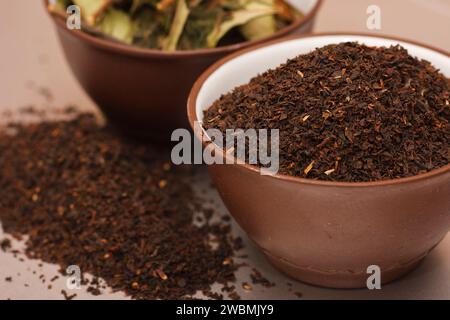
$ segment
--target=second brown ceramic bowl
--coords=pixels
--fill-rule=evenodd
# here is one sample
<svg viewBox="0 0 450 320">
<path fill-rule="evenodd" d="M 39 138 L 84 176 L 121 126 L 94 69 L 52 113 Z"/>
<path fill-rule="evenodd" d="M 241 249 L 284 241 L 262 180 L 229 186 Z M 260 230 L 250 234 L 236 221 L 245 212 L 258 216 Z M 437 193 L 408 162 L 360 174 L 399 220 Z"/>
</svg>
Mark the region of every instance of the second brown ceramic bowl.
<svg viewBox="0 0 450 320">
<path fill-rule="evenodd" d="M 253 241 L 259 246 L 274 265 L 289 275 L 300 280 L 317 285 L 338 288 L 354 288 L 365 287 L 368 276 L 367 268 L 372 265 L 380 266 L 382 283 L 390 282 L 411 270 L 443 239 L 450 228 L 450 165 L 425 174 L 401 179 L 367 183 L 336 183 L 297 178 L 283 175 L 262 176 L 257 168 L 246 164 L 210 165 L 209 170 L 223 200 L 230 212 Z M 223 94 L 237 86 L 246 83 L 254 76 L 270 68 L 274 68 L 288 59 L 328 44 L 354 40 L 372 46 L 386 46 L 401 44 L 413 55 L 429 60 L 446 75 L 450 77 L 450 54 L 409 42 L 363 35 L 317 35 L 297 38 L 262 46 L 237 53 L 220 61 L 207 70 L 196 83 L 189 98 L 188 111 L 191 124 L 202 119 L 204 110 Z"/>
<path fill-rule="evenodd" d="M 53 17 L 61 44 L 70 67 L 83 88 L 98 105 L 112 123 L 122 128 L 124 132 L 138 137 L 156 140 L 170 141 L 170 133 L 176 128 L 189 126 L 184 107 L 192 85 L 202 72 L 213 63 L 223 57 L 238 50 L 297 32 L 306 32 L 311 30 L 319 7 L 322 0 L 291 0 L 292 4 L 306 14 L 304 18 L 281 30 L 270 37 L 259 41 L 245 42 L 217 48 L 175 52 L 163 52 L 156 50 L 137 48 L 101 39 L 80 31 L 67 29 L 65 21 L 57 17 Z"/>
</svg>

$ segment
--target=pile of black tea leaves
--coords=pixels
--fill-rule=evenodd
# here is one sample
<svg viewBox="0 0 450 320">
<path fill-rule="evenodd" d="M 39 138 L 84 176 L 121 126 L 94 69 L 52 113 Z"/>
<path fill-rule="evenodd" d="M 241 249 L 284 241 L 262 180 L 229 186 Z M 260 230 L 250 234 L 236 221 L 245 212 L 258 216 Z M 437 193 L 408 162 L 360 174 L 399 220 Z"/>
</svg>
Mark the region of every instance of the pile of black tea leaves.
<svg viewBox="0 0 450 320">
<path fill-rule="evenodd" d="M 446 166 L 450 163 L 450 81 L 429 62 L 415 58 L 399 45 L 388 47 L 371 47 L 352 42 L 324 46 L 290 60 L 275 69 L 267 71 L 255 77 L 249 82 L 222 96 L 205 111 L 203 123 L 206 129 L 215 128 L 223 132 L 227 129 L 279 129 L 280 173 L 303 178 L 332 181 L 363 182 L 386 180 L 413 176 Z"/>
</svg>

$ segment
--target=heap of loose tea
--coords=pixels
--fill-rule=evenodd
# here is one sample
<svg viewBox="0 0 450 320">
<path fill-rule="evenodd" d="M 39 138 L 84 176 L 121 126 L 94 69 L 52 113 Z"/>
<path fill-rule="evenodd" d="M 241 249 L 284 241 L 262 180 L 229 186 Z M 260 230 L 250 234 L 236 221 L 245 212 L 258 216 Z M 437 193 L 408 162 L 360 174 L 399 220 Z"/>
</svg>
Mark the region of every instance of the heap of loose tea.
<svg viewBox="0 0 450 320">
<path fill-rule="evenodd" d="M 267 37 L 299 19 L 302 15 L 284 0 L 128 0 L 52 0 L 48 9 L 55 14 L 65 16 L 67 6 L 76 5 L 80 7 L 84 30 L 98 36 L 106 36 L 130 44 L 142 47 L 158 49 L 169 51 L 209 48 Z"/>
<path fill-rule="evenodd" d="M 151 148 L 118 138 L 107 129 L 99 126 L 92 115 L 83 114 L 70 121 L 43 122 L 29 125 L 9 125 L 8 130 L 0 134 L 0 220 L 6 233 L 27 236 L 26 252 L 29 257 L 60 265 L 63 271 L 70 265 L 78 265 L 82 271 L 104 279 L 114 290 L 123 290 L 136 299 L 169 299 L 184 298 L 201 290 L 208 292 L 213 282 L 226 283 L 234 278 L 235 265 L 232 258 L 235 239 L 231 238 L 229 225 L 223 221 L 214 223 L 210 219 L 210 212 L 202 207 L 186 179 L 192 174 L 185 168 L 173 168 Z M 205 211 L 206 224 L 193 224 L 199 211 Z M 2 240 L 0 246 L 7 251 L 10 245 L 9 240 Z M 98 295 L 99 290 L 94 287 L 89 290 Z"/>
<path fill-rule="evenodd" d="M 414 58 L 402 47 L 370 47 L 354 43 L 342 43 L 335 45 L 329 45 L 288 61 L 274 70 L 270 70 L 254 78 L 247 84 L 243 85 L 224 95 L 205 112 L 204 124 L 206 128 L 229 129 L 280 129 L 280 173 L 313 179 L 356 182 L 381 180 L 412 176 L 450 164 L 450 81 L 428 62 Z"/>
</svg>

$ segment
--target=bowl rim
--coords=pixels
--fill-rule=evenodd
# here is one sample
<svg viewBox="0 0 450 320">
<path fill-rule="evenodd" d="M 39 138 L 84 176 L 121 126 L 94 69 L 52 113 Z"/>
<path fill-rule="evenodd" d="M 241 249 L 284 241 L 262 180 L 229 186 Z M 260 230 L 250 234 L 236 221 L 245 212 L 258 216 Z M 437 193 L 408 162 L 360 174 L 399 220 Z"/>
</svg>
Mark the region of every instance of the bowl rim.
<svg viewBox="0 0 450 320">
<path fill-rule="evenodd" d="M 188 98 L 187 109 L 189 123 L 192 129 L 194 129 L 194 123 L 198 120 L 196 110 L 196 104 L 199 92 L 207 79 L 218 69 L 226 63 L 246 53 L 274 45 L 293 40 L 299 40 L 307 38 L 334 36 L 343 36 L 370 37 L 387 40 L 400 41 L 435 51 L 444 55 L 450 58 L 450 52 L 416 41 L 394 36 L 367 33 L 343 32 L 324 32 L 322 33 L 316 33 L 297 35 L 286 37 L 241 50 L 225 57 L 219 60 L 208 68 L 197 80 L 192 88 Z M 266 178 L 307 185 L 333 187 L 374 187 L 389 186 L 416 182 L 445 174 L 450 172 L 450 163 L 442 167 L 432 170 L 428 172 L 408 177 L 390 179 L 364 182 L 349 182 L 320 180 L 303 178 L 279 173 L 272 175 L 266 175 Z M 236 165 L 240 168 L 255 173 L 260 174 L 260 169 L 258 166 L 245 163 L 236 163 L 236 157 L 225 152 L 212 143 L 215 151 L 223 153 L 224 157 L 234 160 L 232 165 Z M 196 136 L 201 140 L 197 132 L 194 131 Z M 207 143 L 203 142 L 204 146 Z"/>
<path fill-rule="evenodd" d="M 316 16 L 324 0 L 316 0 L 315 4 L 305 16 L 297 21 L 279 30 L 270 36 L 262 39 L 242 42 L 225 46 L 213 48 L 206 48 L 191 50 L 169 51 L 171 52 L 147 48 L 142 48 L 96 37 L 81 30 L 69 30 L 63 20 L 59 17 L 57 17 L 48 10 L 49 0 L 43 0 L 44 7 L 58 28 L 75 36 L 81 40 L 100 48 L 128 55 L 142 57 L 170 58 L 179 57 L 206 56 L 216 54 L 226 54 L 246 48 L 271 41 L 286 36 L 311 22 Z"/>
</svg>

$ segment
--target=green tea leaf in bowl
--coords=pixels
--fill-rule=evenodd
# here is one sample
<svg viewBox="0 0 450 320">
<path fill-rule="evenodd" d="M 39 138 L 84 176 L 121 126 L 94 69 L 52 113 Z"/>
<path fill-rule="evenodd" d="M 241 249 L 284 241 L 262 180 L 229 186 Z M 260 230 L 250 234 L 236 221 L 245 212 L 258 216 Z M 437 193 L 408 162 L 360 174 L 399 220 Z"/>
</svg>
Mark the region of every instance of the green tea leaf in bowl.
<svg viewBox="0 0 450 320">
<path fill-rule="evenodd" d="M 277 31 L 277 27 L 275 15 L 268 15 L 266 16 L 260 17 L 252 20 L 240 27 L 240 31 L 246 39 L 251 40 L 258 40 L 269 36 L 273 34 Z M 256 6 L 266 7 L 264 8 L 270 7 L 275 10 L 274 4 L 274 0 L 262 0 L 254 5 Z"/>
<path fill-rule="evenodd" d="M 113 1 L 111 0 L 73 0 L 73 4 L 80 6 L 82 16 L 85 22 L 90 26 L 94 26 L 99 18 L 111 5 Z"/>
<path fill-rule="evenodd" d="M 119 10 L 113 9 L 109 9 L 104 15 L 104 16 L 100 22 L 100 28 L 103 33 L 116 39 L 124 42 L 130 44 L 132 43 L 135 29 L 132 21 L 129 15 Z"/>
<path fill-rule="evenodd" d="M 218 23 L 209 35 L 207 41 L 207 45 L 211 48 L 216 47 L 218 43 L 225 34 L 235 27 L 243 25 L 249 22 L 254 19 L 266 16 L 274 15 L 275 11 L 273 7 L 262 2 L 252 1 L 247 1 L 244 6 L 240 9 L 231 12 L 222 22 Z"/>
<path fill-rule="evenodd" d="M 53 0 L 49 6 L 50 11 L 61 16 L 65 16 L 67 6 L 75 4 L 81 8 L 82 30 L 94 36 L 112 39 L 143 48 L 149 48 L 166 51 L 187 50 L 192 50 L 230 45 L 249 40 L 257 40 L 268 37 L 300 18 L 301 14 L 284 0 Z"/>
<path fill-rule="evenodd" d="M 132 0 L 132 3 L 130 9 L 130 14 L 133 15 L 143 6 L 146 5 L 156 6 L 156 5 L 158 2 L 158 0 Z"/>
<path fill-rule="evenodd" d="M 172 51 L 176 51 L 178 43 L 189 15 L 189 10 L 186 4 L 185 0 L 177 0 L 177 5 L 174 18 L 171 27 L 170 32 L 167 38 L 163 42 L 163 50 Z"/>
</svg>

